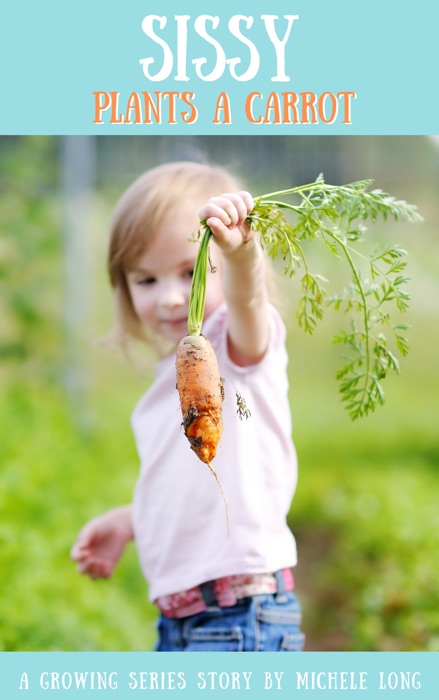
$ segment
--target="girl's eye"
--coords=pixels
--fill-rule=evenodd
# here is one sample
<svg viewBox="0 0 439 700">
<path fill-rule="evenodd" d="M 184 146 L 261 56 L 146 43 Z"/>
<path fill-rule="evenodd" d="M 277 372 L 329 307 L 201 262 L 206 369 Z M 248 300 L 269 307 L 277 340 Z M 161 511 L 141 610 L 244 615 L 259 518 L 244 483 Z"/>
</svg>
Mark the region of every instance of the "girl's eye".
<svg viewBox="0 0 439 700">
<path fill-rule="evenodd" d="M 138 285 L 150 285 L 154 284 L 157 280 L 155 277 L 151 277 L 147 276 L 149 277 L 143 277 L 138 279 L 137 282 Z"/>
<path fill-rule="evenodd" d="M 194 268 L 190 268 L 186 270 L 185 270 L 183 274 L 184 278 L 192 279 L 193 278 Z"/>
</svg>

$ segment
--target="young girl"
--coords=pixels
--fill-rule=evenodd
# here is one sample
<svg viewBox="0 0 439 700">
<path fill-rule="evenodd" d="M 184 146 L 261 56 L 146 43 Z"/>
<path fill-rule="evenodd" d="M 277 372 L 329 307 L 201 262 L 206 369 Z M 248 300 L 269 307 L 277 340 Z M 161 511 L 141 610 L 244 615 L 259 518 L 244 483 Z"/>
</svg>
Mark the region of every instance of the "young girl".
<svg viewBox="0 0 439 700">
<path fill-rule="evenodd" d="M 128 542 L 134 538 L 142 570 L 149 585 L 149 595 L 160 611 L 158 651 L 301 651 L 300 606 L 294 594 L 291 568 L 296 564 L 295 540 L 285 521 L 296 485 L 296 455 L 291 439 L 291 425 L 287 390 L 285 332 L 280 316 L 268 302 L 266 266 L 261 248 L 246 219 L 253 207 L 253 200 L 224 169 L 193 163 L 176 163 L 157 167 L 137 179 L 120 199 L 114 214 L 109 253 L 109 274 L 115 293 L 121 332 L 154 341 L 165 340 L 167 352 L 158 364 L 155 382 L 141 399 L 131 418 L 141 465 L 132 505 L 121 506 L 89 522 L 81 531 L 71 552 L 79 571 L 93 578 L 110 577 Z M 210 252 L 212 268 L 208 276 L 203 332 L 214 346 L 225 388 L 223 408 L 224 430 L 214 465 L 229 504 L 230 531 L 228 538 L 223 498 L 209 470 L 191 450 L 182 430 L 175 371 L 175 347 L 187 331 L 188 300 L 198 245 L 189 239 L 198 229 L 200 219 L 206 219 L 215 237 Z M 240 421 L 235 397 L 243 397 L 251 416 Z"/>
</svg>

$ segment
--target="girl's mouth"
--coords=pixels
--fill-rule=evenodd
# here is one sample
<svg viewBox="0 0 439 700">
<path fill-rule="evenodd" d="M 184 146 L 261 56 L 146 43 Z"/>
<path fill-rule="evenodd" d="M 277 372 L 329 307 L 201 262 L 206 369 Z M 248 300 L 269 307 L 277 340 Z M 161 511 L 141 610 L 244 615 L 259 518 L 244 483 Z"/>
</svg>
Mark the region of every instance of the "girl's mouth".
<svg viewBox="0 0 439 700">
<path fill-rule="evenodd" d="M 172 328 L 173 327 L 178 327 L 182 325 L 186 325 L 187 323 L 187 317 L 183 318 L 175 319 L 164 319 L 159 322 L 163 326 Z"/>
</svg>

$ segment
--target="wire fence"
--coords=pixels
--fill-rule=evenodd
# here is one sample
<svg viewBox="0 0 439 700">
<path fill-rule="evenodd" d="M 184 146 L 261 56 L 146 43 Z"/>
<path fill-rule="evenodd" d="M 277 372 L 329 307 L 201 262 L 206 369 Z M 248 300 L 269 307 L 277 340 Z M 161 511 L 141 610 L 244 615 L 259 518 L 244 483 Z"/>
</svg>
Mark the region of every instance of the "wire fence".
<svg viewBox="0 0 439 700">
<path fill-rule="evenodd" d="M 192 160 L 213 162 L 230 168 L 252 185 L 262 183 L 269 189 L 283 188 L 290 185 L 313 181 L 322 171 L 328 182 L 339 184 L 357 179 L 372 178 L 383 188 L 394 189 L 399 186 L 408 191 L 429 176 L 436 181 L 439 174 L 439 157 L 431 141 L 424 137 L 394 137 L 284 136 L 230 136 L 225 137 L 205 136 L 155 136 L 125 137 L 95 137 L 97 186 L 129 182 L 140 173 L 149 168 L 161 163 L 174 160 Z"/>
</svg>

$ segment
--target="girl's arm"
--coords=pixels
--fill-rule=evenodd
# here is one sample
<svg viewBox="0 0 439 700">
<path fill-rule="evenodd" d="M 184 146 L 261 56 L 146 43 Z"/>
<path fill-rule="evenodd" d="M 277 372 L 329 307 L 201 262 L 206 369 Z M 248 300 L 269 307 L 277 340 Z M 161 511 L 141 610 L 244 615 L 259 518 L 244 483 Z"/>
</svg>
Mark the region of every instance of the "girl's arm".
<svg viewBox="0 0 439 700">
<path fill-rule="evenodd" d="M 72 559 L 77 562 L 77 570 L 93 579 L 100 578 L 107 578 L 111 576 L 129 541 L 133 540 L 132 515 L 132 509 L 131 504 L 113 509 L 101 516 L 95 518 L 87 523 L 80 532 L 71 552 Z"/>
<path fill-rule="evenodd" d="M 229 354 L 236 364 L 244 366 L 256 363 L 262 358 L 267 348 L 269 337 L 269 327 L 267 306 L 268 298 L 265 279 L 265 264 L 262 250 L 246 219 L 255 204 L 249 192 L 226 193 L 212 199 L 199 211 L 200 219 L 206 219 L 216 241 L 222 252 L 224 263 L 223 275 L 225 296 L 228 306 L 229 328 Z"/>
</svg>

